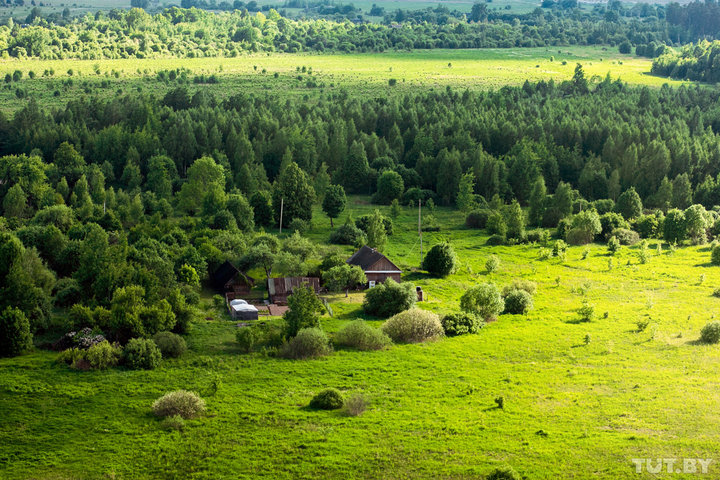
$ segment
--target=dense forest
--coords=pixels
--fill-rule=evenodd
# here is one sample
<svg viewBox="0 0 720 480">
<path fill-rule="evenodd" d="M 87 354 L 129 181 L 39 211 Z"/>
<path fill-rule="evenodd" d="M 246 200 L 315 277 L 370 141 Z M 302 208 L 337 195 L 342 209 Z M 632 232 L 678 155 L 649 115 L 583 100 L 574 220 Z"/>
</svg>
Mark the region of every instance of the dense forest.
<svg viewBox="0 0 720 480">
<path fill-rule="evenodd" d="M 704 41 L 694 45 L 688 45 L 677 51 L 669 49 L 653 61 L 652 70 L 653 74 L 679 79 L 685 79 L 713 83 L 720 81 L 720 60 L 717 55 L 720 51 L 720 41 Z"/>
<path fill-rule="evenodd" d="M 247 10 L 215 13 L 194 8 L 188 9 L 171 8 L 153 16 L 138 8 L 126 11 L 116 10 L 80 18 L 50 21 L 37 12 L 28 19 L 31 23 L 20 25 L 11 21 L 0 29 L 0 50 L 4 56 L 52 59 L 72 58 L 85 59 L 175 56 L 184 57 L 235 56 L 243 52 L 270 51 L 290 52 L 307 51 L 374 52 L 396 49 L 531 47 L 555 45 L 602 45 L 619 46 L 628 53 L 636 45 L 638 54 L 652 56 L 662 53 L 662 45 L 700 39 L 720 30 L 699 27 L 686 18 L 701 18 L 695 10 L 690 17 L 676 13 L 666 22 L 664 9 L 651 7 L 638 16 L 629 15 L 619 2 L 611 2 L 609 9 L 584 12 L 578 9 L 548 8 L 521 15 L 508 15 L 489 11 L 484 4 L 476 4 L 468 18 L 455 18 L 442 9 L 400 13 L 379 24 L 322 19 L 294 20 L 283 17 L 274 10 L 251 14 Z M 699 7 L 691 4 L 683 7 L 672 6 L 672 12 L 688 12 Z M 715 8 L 711 2 L 707 8 Z"/>
</svg>

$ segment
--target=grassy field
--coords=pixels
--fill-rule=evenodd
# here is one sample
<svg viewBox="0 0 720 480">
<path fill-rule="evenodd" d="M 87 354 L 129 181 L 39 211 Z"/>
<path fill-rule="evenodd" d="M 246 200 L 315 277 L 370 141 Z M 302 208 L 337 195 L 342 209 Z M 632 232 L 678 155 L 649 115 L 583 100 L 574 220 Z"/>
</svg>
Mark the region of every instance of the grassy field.
<svg viewBox="0 0 720 480">
<path fill-rule="evenodd" d="M 133 59 L 86 61 L 73 61 L 8 60 L 0 62 L 0 79 L 18 70 L 24 74 L 19 82 L 6 83 L 0 91 L 0 110 L 10 113 L 24 105 L 24 100 L 19 100 L 17 90 L 21 90 L 25 98 L 34 98 L 46 106 L 59 107 L 78 95 L 114 95 L 134 89 L 161 94 L 177 85 L 173 82 L 166 84 L 157 80 L 157 71 L 181 68 L 191 71 L 190 76 L 215 74 L 219 80 L 218 84 L 197 86 L 190 83 L 189 89 L 204 88 L 222 98 L 240 91 L 280 95 L 313 95 L 318 92 L 344 88 L 357 95 L 391 95 L 421 88 L 489 89 L 509 85 L 520 85 L 526 80 L 535 81 L 552 79 L 559 81 L 570 79 L 578 62 L 582 64 L 588 77 L 598 81 L 608 74 L 631 84 L 658 87 L 663 84 L 680 85 L 680 82 L 650 75 L 651 61 L 598 47 L 547 48 L 412 51 L 377 54 L 261 54 L 231 58 L 159 59 Z M 312 74 L 297 71 L 303 67 L 312 69 Z M 388 85 L 389 79 L 397 79 L 395 88 Z M 42 76 L 46 70 L 55 72 L 53 76 Z M 308 80 L 312 80 L 316 86 L 308 86 Z"/>
<path fill-rule="evenodd" d="M 612 269 L 605 245 L 591 245 L 587 259 L 582 259 L 583 247 L 569 247 L 566 260 L 538 260 L 539 245 L 487 247 L 485 232 L 465 229 L 460 213 L 438 208 L 436 214 L 443 230 L 423 235 L 425 249 L 444 238 L 451 241 L 461 260 L 461 269 L 446 279 L 432 279 L 416 269 L 420 261 L 415 211 L 407 207 L 396 223 L 396 234 L 390 237 L 385 253 L 405 270 L 404 280 L 421 285 L 430 298 L 421 307 L 442 313 L 457 310 L 459 295 L 469 286 L 489 280 L 503 286 L 520 277 L 538 283 L 534 309 L 526 316 L 503 316 L 476 335 L 445 339 L 424 345 L 399 345 L 380 352 L 337 351 L 323 360 L 293 361 L 239 353 L 234 341 L 235 327 L 207 303 L 203 317 L 188 336 L 191 352 L 152 371 L 77 372 L 55 362 L 56 354 L 40 351 L 0 362 L 0 477 L 4 479 L 49 479 L 390 478 L 477 478 L 499 465 L 510 464 L 528 479 L 645 478 L 697 478 L 680 474 L 636 475 L 631 458 L 713 458 L 720 436 L 719 347 L 697 344 L 700 328 L 714 316 L 720 301 L 711 294 L 720 284 L 720 268 L 710 266 L 707 246 L 656 250 L 656 241 L 651 241 L 649 263 L 640 265 L 635 248 L 624 247 L 613 259 Z M 192 422 L 183 432 L 165 432 L 151 413 L 150 403 L 164 392 L 181 388 L 196 390 L 208 400 L 208 415 Z M 370 409 L 358 418 L 306 409 L 309 399 L 324 387 L 335 387 L 349 394 L 361 391 L 370 401 Z M 331 332 L 361 314 L 361 294 L 331 297 L 337 318 L 323 317 L 323 327 Z M 328 220 L 317 210 L 311 238 L 325 242 L 330 231 Z M 595 306 L 596 320 L 579 324 L 576 311 L 584 300 Z M 349 208 L 355 218 L 375 208 L 356 196 Z M 483 267 L 489 254 L 499 255 L 501 268 L 489 276 Z M 505 409 L 495 409 L 495 397 L 505 397 Z M 719 459 L 709 467 L 712 475 L 720 471 Z M 638 321 L 650 322 L 645 331 L 638 331 Z"/>
</svg>

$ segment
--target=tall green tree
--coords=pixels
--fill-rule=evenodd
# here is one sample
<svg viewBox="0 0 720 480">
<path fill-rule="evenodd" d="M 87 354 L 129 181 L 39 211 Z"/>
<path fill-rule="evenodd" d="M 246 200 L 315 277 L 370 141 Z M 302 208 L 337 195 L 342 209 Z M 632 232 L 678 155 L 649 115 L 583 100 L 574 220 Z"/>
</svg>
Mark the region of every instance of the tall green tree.
<svg viewBox="0 0 720 480">
<path fill-rule="evenodd" d="M 367 244 L 372 248 L 382 251 L 386 243 L 387 237 L 384 221 L 380 211 L 376 209 L 370 217 L 367 230 Z"/>
<path fill-rule="evenodd" d="M 326 189 L 322 205 L 323 210 L 330 219 L 331 228 L 334 228 L 333 219 L 339 217 L 345 209 L 346 205 L 346 197 L 344 189 L 341 185 L 329 185 Z"/>
<path fill-rule="evenodd" d="M 616 205 L 616 211 L 622 215 L 626 220 L 630 220 L 639 217 L 642 213 L 643 206 L 640 197 L 633 186 L 621 194 L 618 198 Z"/>
<path fill-rule="evenodd" d="M 456 200 L 456 204 L 459 210 L 465 213 L 468 213 L 476 207 L 475 195 L 474 193 L 475 177 L 474 172 L 470 171 L 462 175 L 459 183 L 458 194 Z"/>
<path fill-rule="evenodd" d="M 539 176 L 533 185 L 529 201 L 529 224 L 535 226 L 540 226 L 545 212 L 547 192 L 543 176 Z"/>
<path fill-rule="evenodd" d="M 293 219 L 300 219 L 309 222 L 312 218 L 312 209 L 315 199 L 315 193 L 308 176 L 295 162 L 290 162 L 286 168 L 281 172 L 275 182 L 273 190 L 273 210 L 277 221 L 279 222 L 281 206 L 283 211 L 282 218 L 283 227 L 289 226 Z"/>
</svg>

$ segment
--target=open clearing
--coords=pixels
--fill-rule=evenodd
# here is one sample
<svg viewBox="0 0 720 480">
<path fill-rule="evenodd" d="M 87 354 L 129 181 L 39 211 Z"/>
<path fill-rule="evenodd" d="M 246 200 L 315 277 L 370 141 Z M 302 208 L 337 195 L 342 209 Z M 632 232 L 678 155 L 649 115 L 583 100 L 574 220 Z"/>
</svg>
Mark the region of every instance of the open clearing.
<svg viewBox="0 0 720 480">
<path fill-rule="evenodd" d="M 720 300 L 711 294 L 720 284 L 720 268 L 710 266 L 707 246 L 656 250 L 657 241 L 651 241 L 649 263 L 640 264 L 634 247 L 625 247 L 610 261 L 605 245 L 591 245 L 588 258 L 582 260 L 583 247 L 569 247 L 566 261 L 538 259 L 538 245 L 487 247 L 485 232 L 465 229 L 461 213 L 438 207 L 436 214 L 443 230 L 423 235 L 425 250 L 442 239 L 450 239 L 461 260 L 461 271 L 441 281 L 412 270 L 420 263 L 415 210 L 405 207 L 385 252 L 405 270 L 404 280 L 420 285 L 431 299 L 421 306 L 439 312 L 456 311 L 460 294 L 474 283 L 492 281 L 503 286 L 520 277 L 538 283 L 534 309 L 526 316 L 504 315 L 478 333 L 420 345 L 400 345 L 381 352 L 338 351 L 321 360 L 293 361 L 239 353 L 234 341 L 234 324 L 212 309 L 206 293 L 204 320 L 197 323 L 188 338 L 191 350 L 183 359 L 164 361 L 160 370 L 79 372 L 55 363 L 56 353 L 38 351 L 1 362 L 0 389 L 0 476 L 4 479 L 51 478 L 59 479 L 226 478 L 430 478 L 477 478 L 499 464 L 510 464 L 529 479 L 586 478 L 636 478 L 631 458 L 712 458 L 720 440 L 719 347 L 696 344 L 700 328 L 713 317 Z M 178 387 L 198 391 L 208 400 L 208 416 L 190 422 L 183 432 L 165 432 L 149 410 L 153 399 Z M 362 391 L 370 400 L 371 408 L 360 417 L 306 410 L 309 399 L 324 387 L 336 387 L 349 394 Z M 323 328 L 331 332 L 361 314 L 361 294 L 332 296 L 336 318 L 323 317 Z M 330 231 L 328 220 L 317 209 L 310 238 L 325 242 Z M 353 197 L 348 212 L 355 218 L 374 209 L 365 198 Z M 576 322 L 583 299 L 595 306 L 596 320 L 584 324 Z M 487 276 L 483 265 L 491 252 L 501 257 L 500 271 Z M 663 472 L 646 478 L 696 478 Z M 494 397 L 505 397 L 505 410 L 495 409 Z M 649 321 L 648 328 L 639 333 L 636 321 Z"/>
<path fill-rule="evenodd" d="M 275 95 L 297 94 L 304 95 L 323 90 L 342 88 L 359 95 L 390 95 L 411 89 L 426 88 L 487 89 L 551 79 L 557 82 L 570 79 L 577 63 L 581 63 L 588 78 L 598 81 L 609 74 L 630 84 L 658 87 L 664 84 L 679 85 L 684 83 L 650 75 L 651 60 L 617 53 L 601 47 L 549 47 L 545 48 L 458 50 L 442 50 L 364 54 L 258 54 L 233 58 L 153 59 L 131 59 L 75 61 L 9 60 L 0 62 L 0 77 L 19 69 L 23 74 L 23 80 L 5 85 L 0 92 L 0 108 L 9 113 L 24 104 L 17 100 L 17 88 L 23 89 L 26 95 L 53 106 L 63 105 L 71 97 L 96 93 L 102 95 L 135 89 L 162 93 L 176 85 L 156 81 L 157 71 L 181 68 L 189 69 L 193 75 L 215 74 L 221 83 L 199 87 L 217 94 L 220 98 L 239 92 L 265 92 Z M 51 78 L 41 76 L 46 69 L 56 72 Z M 297 70 L 303 67 L 312 68 L 312 76 Z M 387 86 L 390 79 L 398 80 L 395 87 Z M 307 81 L 312 78 L 317 86 L 309 88 Z M 35 79 L 28 78 L 31 71 L 36 75 Z"/>
</svg>

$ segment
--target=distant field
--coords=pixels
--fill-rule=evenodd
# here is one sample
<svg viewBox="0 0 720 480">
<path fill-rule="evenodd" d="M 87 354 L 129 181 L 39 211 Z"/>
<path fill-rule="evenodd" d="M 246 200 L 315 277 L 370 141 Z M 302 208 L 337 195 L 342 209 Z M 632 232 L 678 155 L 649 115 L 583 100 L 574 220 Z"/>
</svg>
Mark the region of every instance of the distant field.
<svg viewBox="0 0 720 480">
<path fill-rule="evenodd" d="M 607 74 L 632 84 L 658 87 L 665 83 L 676 85 L 683 83 L 649 75 L 651 61 L 597 47 L 458 50 L 437 50 L 372 54 L 259 54 L 234 58 L 154 59 L 131 59 L 88 61 L 64 60 L 52 61 L 30 60 L 9 60 L 0 62 L 0 78 L 17 70 L 23 72 L 23 80 L 4 85 L 0 92 L 0 111 L 11 112 L 25 104 L 17 99 L 17 88 L 21 89 L 27 97 L 33 97 L 46 104 L 59 106 L 76 95 L 96 94 L 105 95 L 135 89 L 160 93 L 174 87 L 175 83 L 167 85 L 156 80 L 158 71 L 181 68 L 190 69 L 191 77 L 201 74 L 215 74 L 221 83 L 199 87 L 190 83 L 189 89 L 204 88 L 223 97 L 238 91 L 267 92 L 276 95 L 302 95 L 347 86 L 353 94 L 401 93 L 407 89 L 446 87 L 480 89 L 522 84 L 526 80 L 535 81 L 552 79 L 559 81 L 570 79 L 578 62 L 582 64 L 588 77 L 598 81 Z M 54 76 L 42 77 L 45 70 L 54 70 Z M 397 79 L 396 87 L 387 86 L 390 79 Z M 303 67 L 312 70 L 312 75 L 297 70 Z M 34 73 L 36 79 L 29 79 L 30 72 Z"/>
<path fill-rule="evenodd" d="M 502 287 L 519 278 L 538 283 L 534 309 L 527 316 L 504 315 L 479 333 L 420 345 L 398 345 L 381 352 L 338 351 L 320 360 L 288 361 L 258 354 L 241 354 L 234 339 L 235 325 L 210 306 L 209 293 L 204 296 L 205 311 L 188 338 L 191 350 L 184 358 L 165 360 L 157 371 L 76 371 L 55 362 L 56 353 L 41 351 L 0 361 L 0 477 L 4 479 L 266 479 L 409 478 L 479 479 L 497 465 L 510 464 L 526 479 L 698 479 L 692 474 L 635 475 L 632 458 L 714 458 L 708 478 L 718 478 L 717 446 L 720 441 L 719 346 L 697 344 L 700 328 L 716 314 L 720 300 L 712 295 L 720 283 L 720 267 L 710 266 L 708 246 L 656 250 L 657 240 L 650 241 L 648 263 L 640 264 L 636 247 L 625 247 L 613 258 L 602 244 L 591 245 L 585 260 L 582 247 L 570 247 L 566 259 L 538 260 L 539 245 L 488 247 L 485 232 L 465 229 L 461 213 L 440 207 L 435 214 L 443 230 L 423 236 L 425 248 L 450 238 L 462 264 L 458 272 L 445 279 L 431 278 L 416 269 L 420 261 L 415 209 L 404 208 L 385 251 L 406 273 L 403 280 L 422 286 L 430 300 L 421 306 L 440 313 L 456 310 L 461 292 L 477 283 L 491 281 Z M 149 407 L 162 393 L 181 388 L 196 390 L 207 399 L 208 415 L 189 422 L 184 432 L 164 431 Z M 367 396 L 371 406 L 359 417 L 306 409 L 311 396 L 327 386 Z M 323 328 L 332 333 L 351 319 L 364 316 L 360 307 L 361 294 L 332 296 L 336 318 L 322 318 Z M 329 223 L 317 208 L 310 237 L 324 243 L 330 233 Z M 367 198 L 352 197 L 348 210 L 355 218 L 374 209 Z M 595 307 L 596 319 L 579 323 L 577 310 L 585 300 Z M 502 265 L 496 273 L 486 274 L 484 264 L 489 254 L 498 254 Z M 504 396 L 505 410 L 496 409 L 495 397 Z"/>
</svg>

